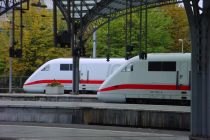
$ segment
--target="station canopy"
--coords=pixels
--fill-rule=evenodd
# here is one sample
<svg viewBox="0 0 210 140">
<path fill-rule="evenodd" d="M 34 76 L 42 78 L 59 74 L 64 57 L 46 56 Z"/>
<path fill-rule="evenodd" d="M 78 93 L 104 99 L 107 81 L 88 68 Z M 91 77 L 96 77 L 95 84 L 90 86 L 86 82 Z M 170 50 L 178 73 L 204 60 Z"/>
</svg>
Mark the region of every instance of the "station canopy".
<svg viewBox="0 0 210 140">
<path fill-rule="evenodd" d="M 121 0 L 74 0 L 73 6 L 74 4 L 74 10 L 72 4 L 71 6 L 71 17 L 76 19 L 80 19 L 82 17 L 86 17 L 84 18 L 89 19 L 91 16 L 93 19 L 97 19 L 97 17 L 109 15 L 110 13 L 114 13 L 122 10 L 126 8 L 126 1 L 127 3 L 127 7 L 130 6 L 130 2 L 131 1 Z M 144 3 L 137 0 L 132 0 L 132 4 L 131 5 L 134 7 L 138 6 Z M 65 7 L 67 7 L 67 2 L 68 1 L 62 1 L 63 4 L 66 5 Z"/>
<path fill-rule="evenodd" d="M 82 18 L 83 24 L 84 25 L 86 25 L 91 22 L 98 19 L 98 18 L 105 17 L 110 14 L 117 13 L 127 8 L 133 7 L 133 8 L 137 7 L 141 5 L 147 5 L 149 9 L 150 8 L 168 4 L 180 2 L 180 0 L 70 0 L 70 11 L 71 19 L 75 21 L 81 20 Z M 20 3 L 30 1 L 28 0 L 0 0 L 0 16 L 5 13 L 13 7 L 19 5 Z M 68 0 L 55 0 L 57 3 L 57 5 L 61 11 L 64 15 L 65 18 L 67 18 L 67 14 L 69 13 L 67 10 L 68 4 Z"/>
<path fill-rule="evenodd" d="M 104 24 L 104 20 L 99 20 L 102 18 L 111 18 L 111 20 L 116 17 L 121 15 L 125 15 L 125 9 L 128 9 L 132 7 L 133 10 L 137 9 L 140 6 L 151 8 L 174 3 L 182 2 L 182 0 L 53 0 L 51 1 L 56 1 L 56 5 L 60 10 L 67 21 L 68 23 L 73 22 L 77 24 L 83 33 L 88 30 L 86 29 L 89 28 L 93 28 L 90 23 L 92 23 L 96 21 L 100 23 L 96 26 L 103 24 Z M 11 9 L 15 6 L 17 6 L 21 3 L 25 2 L 29 2 L 29 0 L 0 0 L 0 16 L 5 13 Z M 89 29 L 89 31 L 91 30 L 93 29 Z"/>
<path fill-rule="evenodd" d="M 132 7 L 132 10 L 135 11 L 139 9 L 139 6 L 142 6 L 144 10 L 146 8 L 144 7 L 150 8 L 159 7 L 159 6 L 182 2 L 183 1 L 177 0 L 70 0 L 70 4 L 67 0 L 57 0 L 57 6 L 61 11 L 63 13 L 64 17 L 67 21 L 70 20 L 76 23 L 77 23 L 79 27 L 81 24 L 83 30 L 81 32 L 89 31 L 93 31 L 93 26 L 97 25 L 97 27 L 99 27 L 108 21 L 108 18 L 114 19 L 115 18 L 126 14 L 125 9 L 128 9 Z M 96 24 L 92 24 L 92 25 L 90 24 L 96 22 L 94 21 L 98 22 Z M 104 20 L 104 18 L 107 18 L 107 20 Z M 70 18 L 67 16 L 70 15 Z M 91 28 L 92 29 L 87 29 L 87 28 Z M 69 9 L 67 8 L 70 7 Z"/>
<path fill-rule="evenodd" d="M 80 19 L 82 18 L 87 20 L 85 21 L 92 21 L 102 16 L 102 17 L 105 16 L 124 10 L 131 7 L 133 8 L 137 7 L 141 5 L 143 6 L 147 5 L 149 7 L 147 8 L 157 7 L 163 5 L 180 2 L 181 1 L 175 0 L 70 0 L 71 17 L 75 19 Z M 66 9 L 68 4 L 67 0 L 57 0 L 58 4 L 61 9 Z"/>
</svg>

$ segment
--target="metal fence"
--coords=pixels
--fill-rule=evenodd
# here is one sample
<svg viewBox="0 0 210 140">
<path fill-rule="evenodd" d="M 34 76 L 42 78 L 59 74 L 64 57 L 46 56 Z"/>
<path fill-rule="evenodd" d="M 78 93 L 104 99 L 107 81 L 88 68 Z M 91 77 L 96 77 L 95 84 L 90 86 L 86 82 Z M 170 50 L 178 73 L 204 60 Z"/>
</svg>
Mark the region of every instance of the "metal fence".
<svg viewBox="0 0 210 140">
<path fill-rule="evenodd" d="M 23 92 L 23 88 L 22 88 L 24 83 L 28 77 L 29 76 L 13 76 L 12 79 L 12 92 L 17 92 L 17 93 L 19 92 Z M 9 76 L 0 76 L 0 93 L 5 93 L 9 92 Z"/>
</svg>

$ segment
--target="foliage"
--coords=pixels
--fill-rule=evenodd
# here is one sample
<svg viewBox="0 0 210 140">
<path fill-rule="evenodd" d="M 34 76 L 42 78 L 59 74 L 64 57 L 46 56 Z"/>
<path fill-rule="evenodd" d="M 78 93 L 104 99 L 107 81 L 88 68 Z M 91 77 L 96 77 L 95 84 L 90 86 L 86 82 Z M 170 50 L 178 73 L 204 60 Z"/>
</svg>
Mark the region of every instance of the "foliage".
<svg viewBox="0 0 210 140">
<path fill-rule="evenodd" d="M 167 15 L 171 17 L 173 22 L 169 28 L 168 28 L 171 33 L 172 40 L 173 40 L 171 48 L 170 46 L 170 51 L 173 52 L 181 52 L 181 42 L 177 41 L 180 39 L 183 39 L 184 41 L 184 52 L 191 52 L 191 48 L 190 35 L 189 27 L 186 13 L 185 12 L 185 8 L 180 5 L 170 5 L 163 7 L 163 8 Z"/>
<path fill-rule="evenodd" d="M 5 73 L 5 68 L 7 64 L 9 64 L 8 58 L 9 56 L 9 51 L 8 53 L 9 47 L 9 35 L 8 24 L 7 24 L 3 22 L 2 21 L 1 26 L 4 26 L 5 28 L 4 30 L 3 27 L 0 33 L 0 54 L 1 52 L 0 59 L 0 76 L 3 73 Z"/>
<path fill-rule="evenodd" d="M 4 71 L 5 63 L 1 61 L 0 62 L 0 73 L 3 73 Z"/>
<path fill-rule="evenodd" d="M 148 15 L 148 36 L 147 34 L 148 40 L 148 48 L 147 52 L 167 52 L 171 51 L 169 49 L 172 43 L 171 33 L 168 30 L 172 23 L 172 21 L 171 17 L 167 16 L 161 8 L 156 8 L 154 9 L 150 9 Z M 125 31 L 125 17 L 122 17 L 110 22 L 110 48 L 111 56 L 114 57 L 123 57 L 125 53 L 125 40 L 126 42 L 125 36 L 126 32 Z M 138 55 L 139 45 L 139 22 L 140 16 L 139 18 L 139 13 L 134 13 L 136 14 L 132 14 L 132 32 L 130 37 L 129 34 L 129 27 L 128 30 L 128 34 L 127 43 L 132 45 L 135 47 L 134 50 L 134 55 Z M 101 57 L 105 57 L 107 49 L 108 43 L 107 30 L 108 26 L 106 24 L 104 27 L 100 28 L 97 32 L 97 56 Z M 91 56 L 92 40 L 93 39 L 91 39 L 88 44 L 88 48 L 89 52 L 88 56 Z M 145 48 L 144 43 L 145 39 L 145 35 L 143 34 L 142 39 L 142 44 L 141 48 Z M 143 28 L 143 33 L 146 32 Z M 142 21 L 144 27 L 144 21 Z"/>
<path fill-rule="evenodd" d="M 54 58 L 61 57 L 70 57 L 71 55 L 71 50 L 69 49 L 57 48 L 54 46 L 53 39 L 53 30 L 52 11 L 50 11 L 46 9 L 42 9 L 35 7 L 30 7 L 30 10 L 23 14 L 23 26 L 24 24 L 23 33 L 23 47 L 22 45 L 23 53 L 23 57 L 21 58 L 14 58 L 13 61 L 13 75 L 24 75 L 28 76 L 29 75 L 33 72 L 40 66 L 47 61 Z M 1 62 L 7 64 L 8 64 L 9 60 L 8 52 L 9 46 L 9 23 L 4 23 L 6 24 L 2 25 L 4 27 L 5 31 L 4 33 L 0 33 L 0 39 L 1 43 L 0 48 L 1 53 L 6 52 L 1 57 Z M 15 33 L 15 40 L 17 43 L 14 48 L 20 48 L 20 43 L 19 39 L 20 34 L 19 27 L 19 20 L 20 20 L 18 11 L 16 11 L 15 16 L 15 28 L 16 26 Z M 64 30 L 65 26 L 65 25 L 64 21 L 60 20 L 59 21 L 58 26 L 60 30 Z M 3 74 L 8 75 L 9 69 L 9 65 L 5 65 L 4 72 L 0 73 L 1 75 Z"/>
</svg>

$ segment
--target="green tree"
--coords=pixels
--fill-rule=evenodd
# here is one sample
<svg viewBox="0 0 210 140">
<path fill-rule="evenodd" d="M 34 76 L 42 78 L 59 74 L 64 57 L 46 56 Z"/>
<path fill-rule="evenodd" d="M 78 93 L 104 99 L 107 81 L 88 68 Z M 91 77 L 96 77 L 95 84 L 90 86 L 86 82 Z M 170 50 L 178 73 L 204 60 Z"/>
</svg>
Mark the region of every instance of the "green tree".
<svg viewBox="0 0 210 140">
<path fill-rule="evenodd" d="M 5 28 L 1 28 L 0 35 L 0 53 L 1 51 L 0 60 L 0 75 L 4 75 L 2 74 L 6 73 L 5 68 L 7 64 L 8 66 L 9 62 L 10 61 L 4 61 L 9 59 L 7 59 L 9 56 L 9 24 L 6 22 L 1 22 L 1 25 L 0 26 Z"/>
<path fill-rule="evenodd" d="M 153 8 L 155 9 L 150 9 L 148 13 L 148 33 L 147 37 L 148 41 L 148 52 L 169 52 L 169 49 L 172 43 L 171 33 L 168 30 L 172 23 L 172 21 L 171 17 L 167 16 L 165 12 L 160 8 Z M 110 48 L 111 56 L 114 57 L 121 57 L 125 56 L 125 17 L 122 17 L 110 22 L 110 29 Z M 134 55 L 138 55 L 139 37 L 139 20 L 140 18 L 138 13 L 136 13 L 132 15 L 132 30 L 131 37 L 130 37 L 128 32 L 128 35 L 127 42 L 135 47 L 134 50 Z M 107 25 L 105 25 L 97 31 L 97 56 L 101 57 L 105 56 L 108 44 L 107 41 Z M 91 55 L 92 42 L 92 38 L 88 43 L 88 47 L 89 53 L 88 55 Z M 142 37 L 143 38 L 142 42 L 144 42 L 145 38 L 144 33 Z M 144 43 L 142 43 L 142 48 L 145 48 Z M 144 20 L 142 23 L 144 24 Z M 143 28 L 143 32 L 145 32 L 144 30 Z"/>
<path fill-rule="evenodd" d="M 23 20 L 24 27 L 23 32 L 23 57 L 21 58 L 14 58 L 13 61 L 13 74 L 16 75 L 29 75 L 45 62 L 51 59 L 61 57 L 70 57 L 71 52 L 70 49 L 56 48 L 53 43 L 53 30 L 52 15 L 52 11 L 46 9 L 42 9 L 35 7 L 30 7 L 30 10 L 23 14 Z M 1 34 L 1 41 L 2 39 L 4 43 L 5 44 L 0 46 L 1 48 L 1 52 L 8 52 L 1 56 L 5 59 L 1 59 L 2 64 L 8 64 L 6 65 L 2 65 L 7 67 L 4 68 L 4 73 L 8 75 L 9 67 L 8 63 L 9 61 L 8 50 L 9 38 L 9 34 Z M 15 23 L 16 30 L 15 31 L 15 38 L 18 43 L 15 46 L 15 48 L 20 48 L 20 44 L 19 37 L 20 33 L 19 28 L 19 12 L 16 12 L 15 17 L 16 18 Z M 60 19 L 58 25 L 62 31 L 65 27 L 65 22 L 61 20 Z M 8 23 L 3 26 L 9 31 L 8 24 Z"/>
<path fill-rule="evenodd" d="M 177 41 L 180 39 L 183 39 L 184 47 L 184 52 L 191 52 L 191 50 L 190 35 L 189 26 L 187 16 L 184 7 L 183 7 L 179 5 L 175 4 L 176 5 L 172 5 L 164 6 L 163 8 L 167 15 L 171 17 L 173 22 L 169 28 L 170 33 L 171 31 L 171 36 L 173 40 L 172 45 L 170 49 L 171 52 L 181 52 L 181 42 Z"/>
</svg>

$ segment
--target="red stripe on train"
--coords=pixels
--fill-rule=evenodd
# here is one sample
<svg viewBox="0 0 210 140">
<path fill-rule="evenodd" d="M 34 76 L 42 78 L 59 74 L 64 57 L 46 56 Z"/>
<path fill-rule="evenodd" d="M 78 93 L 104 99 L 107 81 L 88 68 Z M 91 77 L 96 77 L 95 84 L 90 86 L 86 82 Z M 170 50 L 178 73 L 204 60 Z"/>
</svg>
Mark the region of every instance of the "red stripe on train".
<svg viewBox="0 0 210 140">
<path fill-rule="evenodd" d="M 60 83 L 63 84 L 71 84 L 72 82 L 72 80 L 38 80 L 36 81 L 35 81 L 24 84 L 24 86 L 32 85 L 41 84 L 49 84 L 55 81 Z M 80 84 L 101 84 L 105 81 L 102 80 L 80 80 Z"/>
<path fill-rule="evenodd" d="M 80 84 L 101 84 L 105 81 L 102 80 L 80 80 Z"/>
<path fill-rule="evenodd" d="M 176 87 L 178 86 L 174 85 L 153 85 L 137 84 L 124 84 L 122 85 L 118 85 L 105 88 L 99 90 L 98 92 L 102 92 L 114 90 L 129 89 L 138 89 L 153 90 L 190 90 L 190 86 L 184 86 L 184 85 Z"/>
</svg>

